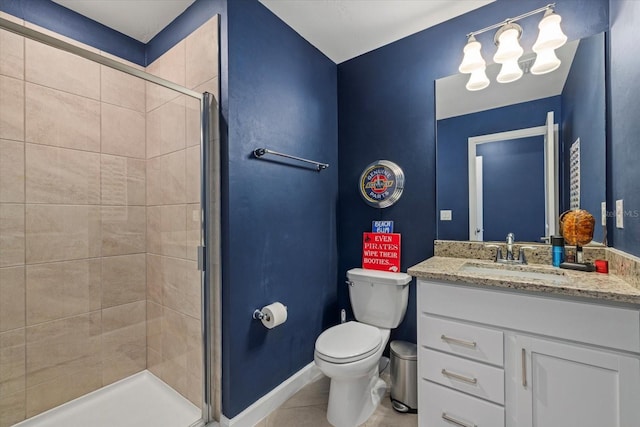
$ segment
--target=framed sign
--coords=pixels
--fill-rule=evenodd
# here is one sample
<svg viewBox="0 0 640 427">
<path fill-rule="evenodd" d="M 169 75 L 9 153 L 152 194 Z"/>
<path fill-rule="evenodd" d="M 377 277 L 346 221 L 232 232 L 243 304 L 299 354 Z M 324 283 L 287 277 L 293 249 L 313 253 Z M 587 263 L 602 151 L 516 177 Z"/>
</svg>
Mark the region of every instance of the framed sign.
<svg viewBox="0 0 640 427">
<path fill-rule="evenodd" d="M 372 207 L 385 208 L 390 206 L 397 202 L 402 194 L 404 185 L 404 174 L 401 168 L 396 164 L 390 161 L 384 160 L 379 160 L 372 163 L 366 167 L 360 177 L 359 184 L 359 191 L 365 202 Z"/>
<path fill-rule="evenodd" d="M 400 272 L 401 240 L 401 235 L 398 233 L 372 233 L 364 232 L 363 237 L 362 268 L 395 272 Z"/>
</svg>

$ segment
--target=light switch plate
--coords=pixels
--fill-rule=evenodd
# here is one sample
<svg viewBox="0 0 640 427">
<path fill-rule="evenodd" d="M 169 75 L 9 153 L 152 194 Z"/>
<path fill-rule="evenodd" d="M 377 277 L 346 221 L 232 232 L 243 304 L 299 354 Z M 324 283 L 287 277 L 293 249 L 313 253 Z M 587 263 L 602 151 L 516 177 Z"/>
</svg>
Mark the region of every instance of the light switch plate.
<svg viewBox="0 0 640 427">
<path fill-rule="evenodd" d="M 602 226 L 606 226 L 607 218 L 607 211 L 606 202 L 602 201 L 604 202 L 601 202 L 601 224 Z"/>
<path fill-rule="evenodd" d="M 623 201 L 621 198 L 620 200 L 616 200 L 616 227 L 622 229 L 624 224 L 623 223 L 624 214 L 623 205 Z"/>
<path fill-rule="evenodd" d="M 451 221 L 452 219 L 452 210 L 441 210 L 440 213 L 440 220 L 443 221 Z"/>
</svg>

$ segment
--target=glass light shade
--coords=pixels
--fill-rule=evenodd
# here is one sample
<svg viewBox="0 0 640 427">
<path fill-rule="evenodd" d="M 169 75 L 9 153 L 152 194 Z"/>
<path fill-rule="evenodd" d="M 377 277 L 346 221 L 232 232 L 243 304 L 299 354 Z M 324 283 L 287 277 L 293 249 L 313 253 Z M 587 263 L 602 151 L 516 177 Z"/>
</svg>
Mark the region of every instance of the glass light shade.
<svg viewBox="0 0 640 427">
<path fill-rule="evenodd" d="M 509 83 L 517 80 L 522 77 L 523 73 L 522 69 L 519 66 L 517 59 L 514 59 L 503 63 L 500 71 L 496 79 L 500 83 Z"/>
<path fill-rule="evenodd" d="M 472 72 L 468 81 L 466 85 L 466 89 L 470 91 L 478 91 L 483 89 L 487 87 L 490 83 L 490 81 L 487 76 L 484 68 L 477 70 Z"/>
<path fill-rule="evenodd" d="M 556 49 L 565 44 L 567 40 L 567 36 L 562 31 L 560 26 L 561 16 L 556 14 L 551 10 L 547 10 L 542 20 L 538 25 L 539 33 L 537 40 L 533 46 L 532 50 L 537 53 L 543 50 Z"/>
<path fill-rule="evenodd" d="M 459 67 L 459 72 L 467 74 L 485 68 L 486 63 L 482 56 L 481 51 L 481 44 L 476 40 L 474 36 L 470 36 L 467 43 L 464 48 L 464 56 L 462 62 Z"/>
<path fill-rule="evenodd" d="M 508 61 L 516 60 L 521 57 L 524 51 L 520 45 L 518 40 L 521 33 L 518 26 L 511 24 L 507 24 L 499 30 L 499 34 L 497 39 L 498 49 L 493 58 L 494 62 L 503 64 Z"/>
<path fill-rule="evenodd" d="M 537 52 L 536 59 L 533 65 L 530 70 L 531 74 L 538 75 L 549 73 L 556 70 L 561 64 L 560 59 L 555 55 L 555 50 L 551 49 L 541 50 L 542 51 Z"/>
</svg>

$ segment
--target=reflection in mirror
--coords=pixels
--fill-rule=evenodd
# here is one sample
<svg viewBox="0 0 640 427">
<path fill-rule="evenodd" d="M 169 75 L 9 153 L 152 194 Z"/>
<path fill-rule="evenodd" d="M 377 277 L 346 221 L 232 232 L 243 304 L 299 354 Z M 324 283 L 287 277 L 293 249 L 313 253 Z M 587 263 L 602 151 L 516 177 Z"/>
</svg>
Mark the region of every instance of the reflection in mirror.
<svg viewBox="0 0 640 427">
<path fill-rule="evenodd" d="M 456 75 L 436 80 L 437 158 L 437 209 L 452 211 L 451 220 L 438 220 L 438 238 L 444 240 L 503 240 L 508 232 L 514 232 L 518 241 L 536 241 L 557 232 L 558 213 L 570 208 L 570 172 L 569 154 L 573 143 L 580 140 L 580 175 L 576 181 L 578 205 L 599 217 L 601 202 L 605 202 L 605 140 L 606 136 L 605 117 L 604 33 L 569 43 L 556 51 L 563 64 L 554 72 L 543 75 L 533 75 L 527 72 L 534 59 L 533 54 L 525 55 L 520 64 L 525 71 L 523 78 L 513 83 L 501 84 L 494 81 L 500 67 L 494 64 L 486 68 L 491 83 L 488 88 L 477 92 L 466 91 L 465 86 L 468 75 Z M 514 131 L 526 129 L 544 129 L 548 112 L 554 113 L 556 129 L 548 135 L 554 137 L 556 149 L 544 137 L 497 141 L 487 135 L 496 134 L 512 135 Z M 602 227 L 594 235 L 594 241 L 602 240 Z M 477 150 L 470 154 L 471 142 Z"/>
<path fill-rule="evenodd" d="M 554 125 L 554 112 L 547 112 L 546 125 L 468 138 L 469 180 L 469 229 L 469 240 L 490 241 L 500 240 L 509 233 L 514 233 L 520 241 L 536 241 L 542 235 L 548 236 L 556 234 L 555 221 L 558 217 L 556 192 L 558 171 L 557 154 L 557 125 Z M 484 216 L 484 205 L 500 214 Z M 548 179 L 555 185 L 545 185 Z"/>
</svg>

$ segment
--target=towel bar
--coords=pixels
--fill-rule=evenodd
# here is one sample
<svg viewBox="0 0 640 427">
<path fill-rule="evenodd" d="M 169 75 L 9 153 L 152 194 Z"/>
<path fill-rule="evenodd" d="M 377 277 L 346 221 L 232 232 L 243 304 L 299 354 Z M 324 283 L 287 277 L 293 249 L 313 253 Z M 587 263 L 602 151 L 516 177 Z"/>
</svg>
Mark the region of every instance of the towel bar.
<svg viewBox="0 0 640 427">
<path fill-rule="evenodd" d="M 264 148 L 257 148 L 252 152 L 256 158 L 262 158 L 265 154 L 269 154 L 283 157 L 303 162 L 314 164 L 316 167 L 318 172 L 329 167 L 329 164 L 306 159 L 291 155 L 278 152 Z"/>
</svg>

